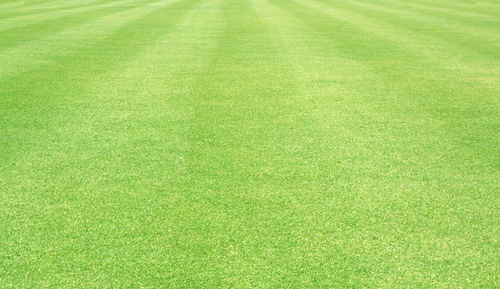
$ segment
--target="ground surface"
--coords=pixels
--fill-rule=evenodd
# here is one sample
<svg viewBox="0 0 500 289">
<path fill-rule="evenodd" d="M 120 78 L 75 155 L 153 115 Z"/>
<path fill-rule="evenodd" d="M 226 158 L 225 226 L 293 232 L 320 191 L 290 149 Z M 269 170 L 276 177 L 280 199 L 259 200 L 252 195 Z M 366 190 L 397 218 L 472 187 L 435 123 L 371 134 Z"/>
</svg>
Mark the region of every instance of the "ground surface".
<svg viewBox="0 0 500 289">
<path fill-rule="evenodd" d="M 203 288 L 336 288 L 351 287 L 492 288 L 500 286 L 500 99 L 500 1 L 408 1 L 386 0 L 347 1 L 311 0 L 84 0 L 0 1 L 0 288 L 138 288 L 142 287 Z"/>
</svg>

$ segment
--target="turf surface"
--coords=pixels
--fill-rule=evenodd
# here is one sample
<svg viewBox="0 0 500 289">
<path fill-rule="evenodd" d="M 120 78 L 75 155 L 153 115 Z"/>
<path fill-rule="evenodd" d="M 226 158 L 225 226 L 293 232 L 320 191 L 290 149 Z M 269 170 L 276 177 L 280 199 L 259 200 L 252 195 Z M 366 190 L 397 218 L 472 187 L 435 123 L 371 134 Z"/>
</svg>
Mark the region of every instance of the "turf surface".
<svg viewBox="0 0 500 289">
<path fill-rule="evenodd" d="M 495 288 L 500 286 L 500 1 L 488 0 L 373 0 L 351 1 L 317 0 L 0 0 L 0 288 L 373 288 Z"/>
</svg>

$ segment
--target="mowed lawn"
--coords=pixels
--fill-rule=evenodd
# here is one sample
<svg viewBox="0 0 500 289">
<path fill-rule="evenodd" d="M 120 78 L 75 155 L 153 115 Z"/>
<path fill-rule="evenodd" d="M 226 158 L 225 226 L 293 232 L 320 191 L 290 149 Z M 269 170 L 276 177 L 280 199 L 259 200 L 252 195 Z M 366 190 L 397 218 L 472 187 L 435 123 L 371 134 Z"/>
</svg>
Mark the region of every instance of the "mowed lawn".
<svg viewBox="0 0 500 289">
<path fill-rule="evenodd" d="M 0 0 L 0 288 L 498 288 L 500 284 L 500 1 L 490 0 L 354 0 Z"/>
</svg>

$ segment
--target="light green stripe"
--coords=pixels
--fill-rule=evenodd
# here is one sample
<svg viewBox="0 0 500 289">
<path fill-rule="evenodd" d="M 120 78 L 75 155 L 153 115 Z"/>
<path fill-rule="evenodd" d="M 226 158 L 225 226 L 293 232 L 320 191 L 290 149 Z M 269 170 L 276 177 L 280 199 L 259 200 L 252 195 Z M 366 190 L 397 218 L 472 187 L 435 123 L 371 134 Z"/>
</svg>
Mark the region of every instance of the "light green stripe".
<svg viewBox="0 0 500 289">
<path fill-rule="evenodd" d="M 65 4 L 62 4 L 51 7 L 40 7 L 30 8 L 28 7 L 24 9 L 17 9 L 14 11 L 0 11 L 0 15 L 2 15 L 2 19 L 6 19 L 20 16 L 20 15 L 24 16 L 40 14 L 46 12 L 52 12 L 61 11 L 78 8 L 92 6 L 104 2 L 104 0 L 90 0 L 86 1 L 81 1 L 69 2 Z M 71 3 L 75 3 L 72 6 Z"/>
<path fill-rule="evenodd" d="M 341 21 L 353 26 L 360 30 L 369 34 L 385 40 L 397 47 L 405 50 L 412 55 L 416 55 L 414 61 L 425 61 L 429 67 L 442 67 L 454 72 L 454 75 L 460 75 L 464 78 L 474 77 L 475 73 L 482 73 L 481 80 L 491 84 L 498 76 L 500 72 L 497 66 L 492 65 L 497 60 L 479 52 L 463 48 L 455 43 L 443 40 L 437 37 L 430 37 L 426 35 L 417 34 L 402 27 L 387 23 L 382 19 L 373 14 L 368 16 L 361 14 L 354 8 L 341 8 L 316 2 L 300 1 L 304 5 L 328 15 L 335 21 Z"/>
<path fill-rule="evenodd" d="M 35 41 L 38 39 L 42 39 L 48 35 L 56 33 L 62 30 L 67 30 L 71 28 L 110 14 L 130 9 L 131 8 L 123 5 L 119 5 L 115 6 L 111 6 L 94 10 L 75 13 L 66 16 L 27 25 L 25 25 L 0 32 L 0 51 L 7 48 L 21 45 L 24 43 L 31 41 Z M 149 0 L 150 3 L 153 0 Z M 148 2 L 144 2 L 145 5 Z"/>
<path fill-rule="evenodd" d="M 458 9 L 461 6 L 447 7 L 439 6 L 435 6 L 436 2 L 431 3 L 427 2 L 424 4 L 420 2 L 416 2 L 408 1 L 403 2 L 390 0 L 384 0 L 376 2 L 368 1 L 365 0 L 364 2 L 369 2 L 373 4 L 381 4 L 384 6 L 390 6 L 414 10 L 421 11 L 421 14 L 429 14 L 429 13 L 450 19 L 456 19 L 464 21 L 470 23 L 470 19 L 480 19 L 498 23 L 500 21 L 498 18 L 499 15 L 495 15 L 480 13 L 472 9 L 475 5 L 464 10 Z"/>
<path fill-rule="evenodd" d="M 358 7 L 362 9 L 368 9 L 374 12 L 382 13 L 400 19 L 404 19 L 407 21 L 413 21 L 420 24 L 422 28 L 431 27 L 445 29 L 450 32 L 454 32 L 458 34 L 464 34 L 471 38 L 476 38 L 479 40 L 492 40 L 499 39 L 500 35 L 494 27 L 472 26 L 466 24 L 462 21 L 458 21 L 450 19 L 444 19 L 441 17 L 437 17 L 424 13 L 419 13 L 410 8 L 406 9 L 391 7 L 377 3 L 376 4 L 360 1 L 354 1 L 352 2 L 346 2 L 346 5 L 351 5 L 354 7 Z"/>
<path fill-rule="evenodd" d="M 113 7 L 119 5 L 127 5 L 125 4 L 135 1 L 133 0 L 119 0 L 117 1 L 107 2 L 100 5 L 89 7 L 77 8 L 60 11 L 51 12 L 52 11 L 35 14 L 34 15 L 20 16 L 15 17 L 6 19 L 0 22 L 0 33 L 3 31 L 14 28 L 16 28 L 27 25 L 31 25 L 36 23 L 40 23 L 44 21 L 51 20 L 55 19 L 59 17 L 64 17 L 70 15 L 74 13 L 84 12 L 96 10 L 104 8 Z"/>
<path fill-rule="evenodd" d="M 42 65 L 46 65 L 51 61 L 47 57 L 53 55 L 54 51 L 58 51 L 58 57 L 69 54 L 74 50 L 86 47 L 107 37 L 120 28 L 135 20 L 139 19 L 145 15 L 163 7 L 173 1 L 159 1 L 142 6 L 111 14 L 67 30 L 63 30 L 39 39 L 23 44 L 18 47 L 13 47 L 0 52 L 0 61 L 2 65 L 0 68 L 0 78 L 11 77 L 23 72 L 34 69 Z M 20 55 L 24 56 L 20 59 L 16 57 Z"/>
</svg>

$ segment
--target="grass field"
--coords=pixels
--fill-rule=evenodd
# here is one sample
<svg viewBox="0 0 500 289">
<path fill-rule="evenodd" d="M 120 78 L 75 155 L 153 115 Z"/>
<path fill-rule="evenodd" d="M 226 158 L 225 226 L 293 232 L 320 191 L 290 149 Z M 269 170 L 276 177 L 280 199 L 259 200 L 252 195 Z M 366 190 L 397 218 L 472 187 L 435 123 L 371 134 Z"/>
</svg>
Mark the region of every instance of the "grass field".
<svg viewBox="0 0 500 289">
<path fill-rule="evenodd" d="M 355 0 L 0 0 L 0 288 L 500 288 L 500 1 L 488 0 Z"/>
</svg>

